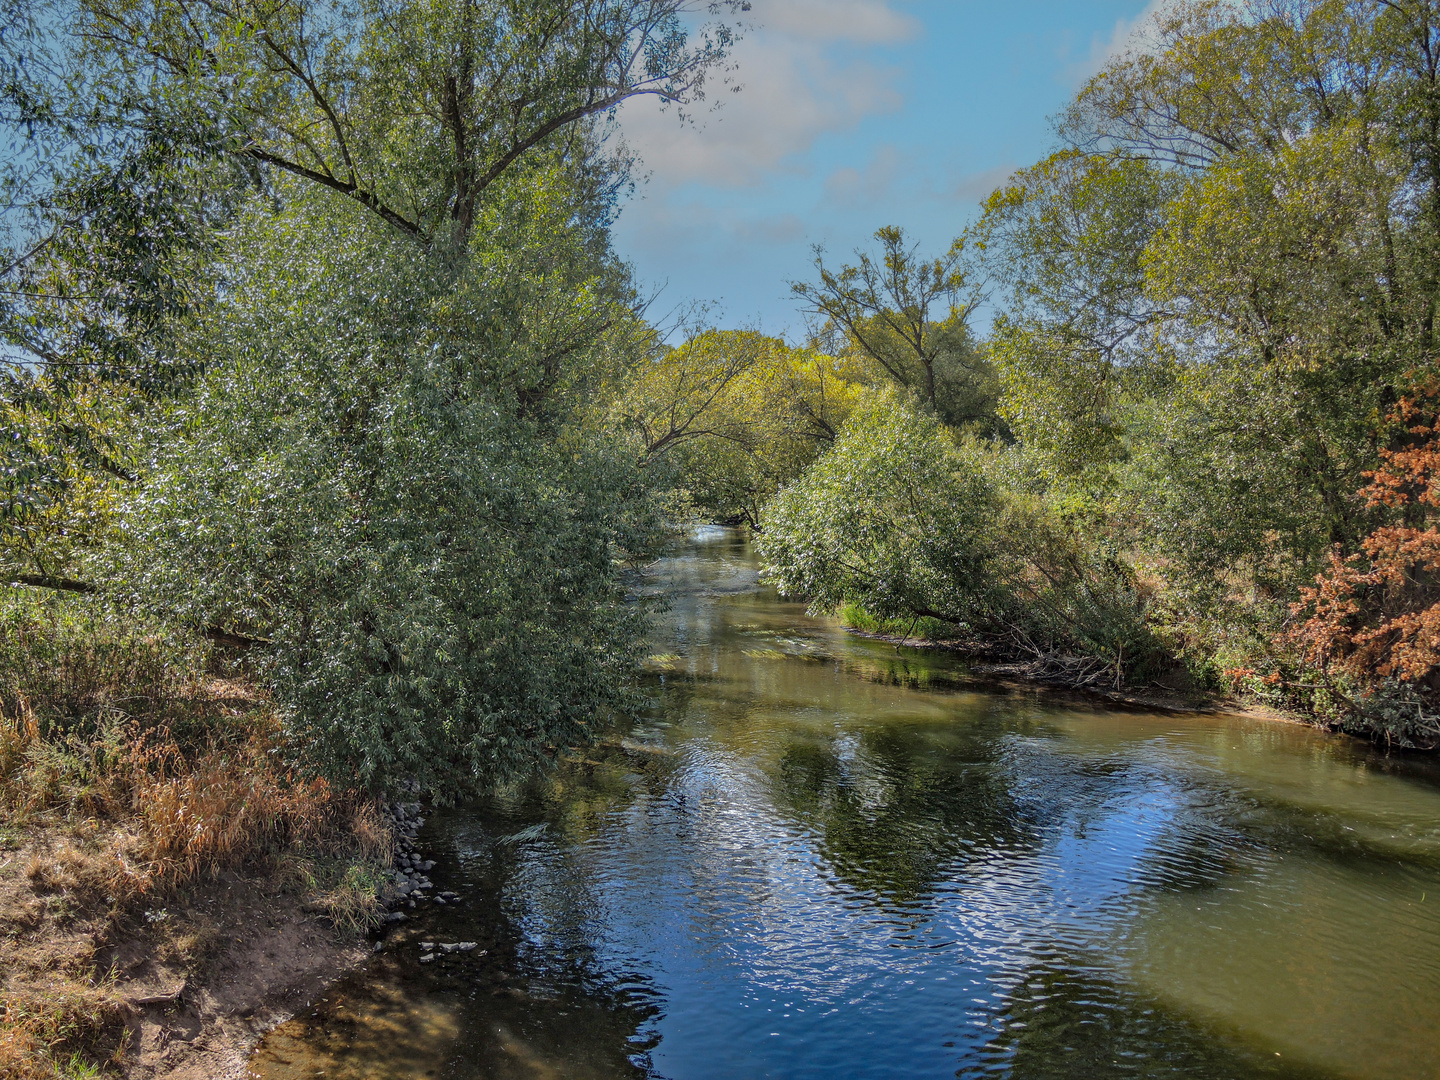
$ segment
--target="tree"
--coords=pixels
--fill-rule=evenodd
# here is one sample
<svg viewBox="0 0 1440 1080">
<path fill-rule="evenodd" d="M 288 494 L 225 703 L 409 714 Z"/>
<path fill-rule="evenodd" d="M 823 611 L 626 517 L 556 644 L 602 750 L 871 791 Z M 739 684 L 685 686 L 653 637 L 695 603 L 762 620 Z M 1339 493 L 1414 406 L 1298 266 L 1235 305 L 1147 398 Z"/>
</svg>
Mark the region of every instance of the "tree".
<svg viewBox="0 0 1440 1080">
<path fill-rule="evenodd" d="M 965 238 L 957 239 L 943 255 L 932 260 L 919 257 L 919 244 L 911 245 L 900 228 L 885 227 L 875 233 L 881 249 L 878 257 L 857 250 L 857 264 L 843 264 L 838 272 L 827 269 L 818 248 L 815 262 L 819 283 L 791 282 L 791 291 L 811 313 L 839 328 L 849 344 L 894 382 L 915 392 L 928 406 L 953 425 L 988 421 L 994 412 L 987 367 L 974 348 L 967 322 L 986 291 L 965 256 Z M 943 304 L 944 312 L 933 310 Z"/>
<path fill-rule="evenodd" d="M 45 566 L 33 563 L 37 530 L 84 535 L 62 523 L 69 494 L 127 480 L 133 472 L 119 426 L 95 426 L 182 388 L 197 368 L 174 347 L 174 328 L 205 306 L 227 269 L 215 250 L 216 233 L 257 190 L 276 200 L 301 189 L 278 182 L 280 176 L 354 202 L 424 248 L 459 283 L 465 282 L 468 238 L 479 220 L 503 228 L 503 208 L 520 189 L 543 190 L 546 172 L 565 169 L 572 211 L 588 216 L 592 256 L 606 256 L 606 228 L 629 162 L 601 148 L 603 119 L 631 96 L 654 95 L 683 113 L 703 99 L 707 77 L 721 70 L 736 28 L 718 19 L 689 36 L 682 22 L 697 11 L 719 16 L 736 4 L 693 5 L 685 0 L 472 0 L 458 5 L 378 0 L 353 8 L 326 0 L 271 3 L 162 0 L 115 4 L 100 0 L 32 0 L 8 10 L 0 34 L 0 111 L 10 151 L 0 173 L 7 204 L 0 258 L 0 375 L 7 423 L 0 547 L 15 579 L 68 581 L 56 543 Z M 538 416 L 572 375 L 566 363 L 622 318 L 610 305 L 570 306 L 564 319 L 548 321 L 518 294 L 491 293 L 486 364 L 522 409 Z M 475 362 L 474 343 L 452 343 L 457 362 Z M 127 404 L 97 410 L 96 401 L 117 391 Z M 625 288 L 613 264 L 607 292 Z"/>
<path fill-rule="evenodd" d="M 951 624 L 979 650 L 1035 662 L 1037 674 L 1063 673 L 1077 683 L 1106 681 L 1118 687 L 1130 673 L 1152 671 L 1165 657 L 1144 624 L 1145 600 L 1131 572 L 1114 558 L 1091 550 L 1042 504 L 1001 487 L 987 449 L 969 440 L 958 445 L 934 417 L 919 411 L 891 387 L 866 399 L 851 415 L 832 449 L 767 505 L 758 542 L 766 575 L 784 594 L 807 597 L 817 612 L 855 603 L 880 620 L 927 617 Z"/>
<path fill-rule="evenodd" d="M 1364 537 L 1360 551 L 1344 556 L 1339 548 L 1331 551 L 1328 566 L 1292 607 L 1292 615 L 1307 617 L 1285 633 L 1283 642 L 1297 649 L 1302 659 L 1318 671 L 1349 724 L 1410 746 L 1417 740 L 1433 746 L 1440 738 L 1440 717 L 1434 701 L 1440 686 L 1440 530 L 1435 517 L 1440 504 L 1440 388 L 1432 384 L 1401 400 L 1392 419 L 1405 428 L 1404 444 L 1381 451 L 1383 463 L 1359 494 L 1371 508 L 1388 510 L 1391 520 Z"/>
<path fill-rule="evenodd" d="M 623 390 L 609 410 L 613 422 L 638 432 L 646 469 L 683 491 L 694 508 L 717 520 L 742 520 L 757 528 L 765 502 L 784 484 L 797 478 L 834 439 L 858 397 L 859 387 L 845 378 L 844 367 L 833 358 L 752 332 L 710 330 L 694 334 L 677 347 L 663 349 L 623 375 Z"/>
<path fill-rule="evenodd" d="M 403 232 L 429 244 L 447 233 L 463 241 L 488 190 L 531 152 L 549 145 L 589 157 L 585 124 L 637 96 L 653 96 L 684 110 L 703 98 L 706 79 L 723 62 L 736 28 L 720 20 L 700 29 L 696 45 L 681 20 L 696 9 L 716 15 L 740 3 L 668 0 L 366 0 L 356 10 L 329 0 L 295 0 L 279 4 L 242 0 L 145 0 L 137 5 L 77 0 L 78 35 L 121 87 L 154 78 L 193 109 L 219 116 L 234 152 L 351 198 Z"/>
<path fill-rule="evenodd" d="M 699 99 L 705 74 L 720 64 L 732 32 L 718 24 L 687 45 L 684 0 L 601 0 L 335 5 L 77 1 L 32 24 L 32 37 L 54 34 L 53 65 L 11 85 L 14 131 L 36 130 L 48 184 L 35 187 L 30 245 L 16 271 L 61 284 L 25 303 L 56 348 L 52 358 L 18 339 L 17 379 L 54 380 L 100 330 L 144 343 L 136 355 L 184 372 L 167 392 L 141 397 L 138 380 L 90 368 L 74 394 L 110 438 L 126 436 L 125 476 L 75 511 L 98 509 L 97 541 L 31 581 L 92 590 L 116 606 L 243 643 L 285 714 L 298 766 L 376 788 L 413 776 L 447 796 L 528 770 L 632 707 L 628 688 L 644 613 L 623 601 L 618 567 L 653 550 L 660 534 L 651 489 L 624 441 L 583 423 L 587 392 L 636 361 L 639 317 L 627 271 L 611 253 L 608 232 L 626 163 L 602 145 L 604 115 L 629 96 L 652 93 L 683 109 Z M 90 304 L 69 285 L 87 259 L 65 255 L 66 236 L 96 223 L 95 241 L 134 245 L 115 264 L 159 262 L 163 308 L 150 325 L 131 311 Z M 113 227 L 94 209 L 66 216 L 68 192 L 117 163 L 136 162 L 131 185 L 176 244 Z M 48 451 L 57 423 L 13 403 L 5 415 Z M 14 490 L 46 491 L 47 477 L 18 470 Z M 143 156 L 160 132 L 180 153 Z M 13 548 L 28 558 L 55 549 L 29 540 Z M 59 520 L 48 503 L 29 518 L 38 526 Z"/>
<path fill-rule="evenodd" d="M 309 187 L 296 189 L 280 214 L 257 202 L 233 225 L 225 253 L 234 271 L 223 299 L 190 326 L 183 343 L 206 362 L 193 390 L 150 419 L 142 483 L 125 489 L 116 511 L 119 537 L 87 561 L 92 577 L 119 606 L 251 641 L 250 659 L 273 688 L 303 767 L 370 787 L 410 776 L 451 796 L 524 772 L 568 745 L 586 742 L 633 706 L 626 680 L 643 632 L 644 610 L 623 601 L 616 561 L 653 550 L 660 534 L 651 499 L 627 446 L 554 418 L 543 422 L 516 409 L 497 373 L 516 357 L 523 334 L 492 341 L 487 300 L 514 294 L 544 323 L 588 317 L 606 277 L 586 256 L 584 229 L 574 228 L 566 245 L 563 176 L 549 192 L 505 211 L 511 230 L 476 229 L 471 273 L 458 283 L 407 237 L 364 210 Z M 580 366 L 607 347 L 601 337 L 584 343 Z"/>
<path fill-rule="evenodd" d="M 1112 482 L 1107 473 L 1125 456 L 1126 413 L 1137 391 L 1144 393 L 1144 369 L 1155 368 L 1155 331 L 1172 314 L 1148 294 L 1142 256 L 1160 225 L 1176 180 L 1142 161 L 1063 150 L 1020 172 L 987 199 L 973 235 L 992 278 L 1008 290 L 1008 303 L 995 320 L 989 347 L 1005 388 L 998 407 L 1008 425 L 1052 482 L 1108 488 Z"/>
<path fill-rule="evenodd" d="M 1152 48 L 1115 59 L 1082 90 L 1059 127 L 1070 147 L 1024 173 L 991 200 L 979 232 L 1012 284 L 1012 304 L 997 320 L 993 351 L 1007 378 L 1002 410 L 1052 483 L 1103 493 L 1146 534 L 1136 539 L 1193 583 L 1219 595 L 1241 580 L 1260 595 L 1293 595 L 1332 544 L 1355 545 L 1371 517 L 1352 497 L 1385 437 L 1376 428 L 1413 370 L 1435 356 L 1432 194 L 1423 107 L 1428 3 L 1353 5 L 1307 0 L 1295 3 L 1180 3 L 1155 16 Z"/>
</svg>

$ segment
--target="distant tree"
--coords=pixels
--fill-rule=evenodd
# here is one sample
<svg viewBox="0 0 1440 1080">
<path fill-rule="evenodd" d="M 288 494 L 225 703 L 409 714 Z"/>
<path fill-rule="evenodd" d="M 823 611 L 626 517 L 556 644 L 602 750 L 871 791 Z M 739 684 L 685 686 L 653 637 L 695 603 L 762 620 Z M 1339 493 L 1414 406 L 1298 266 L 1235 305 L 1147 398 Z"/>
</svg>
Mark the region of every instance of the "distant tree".
<svg viewBox="0 0 1440 1080">
<path fill-rule="evenodd" d="M 695 509 L 717 520 L 743 520 L 758 527 L 763 506 L 780 487 L 796 478 L 834 441 L 861 389 L 846 378 L 841 364 L 831 357 L 753 332 L 710 330 L 694 334 L 678 346 L 663 348 L 625 373 L 622 392 L 611 407 L 611 417 L 622 427 L 638 433 L 647 469 L 683 491 Z"/>
<path fill-rule="evenodd" d="M 946 422 L 958 426 L 993 418 L 995 390 L 985 358 L 976 348 L 967 322 L 987 293 L 966 253 L 965 238 L 957 239 L 943 255 L 932 259 L 922 257 L 901 228 L 885 227 L 874 234 L 881 247 L 877 256 L 858 250 L 856 264 L 843 264 L 838 271 L 827 268 L 821 251 L 816 251 L 817 282 L 791 282 L 791 293 L 813 314 L 837 327 L 847 342 L 889 379 L 911 390 Z"/>
</svg>

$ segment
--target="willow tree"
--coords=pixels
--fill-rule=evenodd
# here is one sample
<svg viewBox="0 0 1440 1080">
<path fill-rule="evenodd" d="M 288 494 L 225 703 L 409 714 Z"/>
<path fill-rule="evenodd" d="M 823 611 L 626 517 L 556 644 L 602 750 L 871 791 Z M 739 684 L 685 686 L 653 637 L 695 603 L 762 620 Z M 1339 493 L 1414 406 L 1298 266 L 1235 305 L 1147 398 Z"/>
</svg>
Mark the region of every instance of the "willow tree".
<svg viewBox="0 0 1440 1080">
<path fill-rule="evenodd" d="M 48 47 L 49 78 L 26 56 L 34 87 L 15 81 L 16 131 L 33 132 L 34 223 L 12 271 L 38 281 L 66 258 L 56 238 L 77 227 L 61 210 L 78 170 L 164 130 L 192 165 L 175 173 L 207 206 L 173 263 L 188 297 L 149 327 L 111 315 L 105 326 L 137 333 L 177 377 L 127 413 L 127 475 L 112 475 L 107 526 L 54 580 L 251 646 L 250 656 L 278 694 L 304 762 L 354 782 L 381 784 L 400 774 L 455 788 L 490 782 L 587 738 L 627 703 L 625 677 L 641 626 L 618 592 L 616 560 L 654 542 L 653 504 L 633 459 L 574 419 L 584 392 L 642 339 L 626 272 L 610 252 L 608 228 L 629 162 L 604 142 L 606 119 L 624 99 L 652 94 L 683 112 L 699 101 L 732 36 L 721 22 L 687 37 L 685 0 L 533 0 L 504 3 L 76 3 L 36 21 L 27 39 Z M 16 334 L 15 386 L 52 378 L 61 366 Z M 95 311 L 71 305 L 51 321 L 83 338 Z M 114 379 L 98 368 L 87 375 L 89 392 L 113 398 Z M 83 104 L 97 101 L 105 116 L 86 121 Z"/>
</svg>

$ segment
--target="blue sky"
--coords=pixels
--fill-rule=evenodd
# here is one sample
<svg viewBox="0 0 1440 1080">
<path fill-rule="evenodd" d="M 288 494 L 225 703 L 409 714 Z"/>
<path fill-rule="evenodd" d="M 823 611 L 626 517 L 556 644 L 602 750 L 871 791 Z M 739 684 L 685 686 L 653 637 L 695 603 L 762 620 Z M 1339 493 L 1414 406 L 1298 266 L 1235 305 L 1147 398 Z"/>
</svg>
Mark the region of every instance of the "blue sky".
<svg viewBox="0 0 1440 1080">
<path fill-rule="evenodd" d="M 736 49 L 738 94 L 711 93 L 720 106 L 685 125 L 647 99 L 627 103 L 620 119 L 624 138 L 640 155 L 647 178 L 626 206 L 615 229 L 616 247 L 651 291 L 663 287 L 651 316 L 697 300 L 717 306 L 711 318 L 726 326 L 752 326 L 798 339 L 804 323 L 788 295 L 787 281 L 811 275 L 812 244 L 823 244 L 831 258 L 845 258 L 883 224 L 901 224 L 929 249 L 942 250 L 975 215 L 979 202 L 1015 169 L 1039 158 L 1053 146 L 1051 119 L 1156 6 L 1149 0 L 753 0 L 752 27 Z"/>
</svg>

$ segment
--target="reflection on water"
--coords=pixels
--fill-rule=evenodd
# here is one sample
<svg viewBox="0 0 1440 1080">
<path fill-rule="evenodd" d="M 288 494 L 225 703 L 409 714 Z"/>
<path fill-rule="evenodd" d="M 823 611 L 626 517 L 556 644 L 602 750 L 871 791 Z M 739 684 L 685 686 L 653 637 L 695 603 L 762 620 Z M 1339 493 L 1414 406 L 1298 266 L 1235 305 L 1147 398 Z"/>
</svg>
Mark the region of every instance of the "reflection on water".
<svg viewBox="0 0 1440 1080">
<path fill-rule="evenodd" d="M 1120 714 L 983 688 L 953 658 L 856 639 L 761 588 L 741 537 L 714 529 L 656 568 L 649 587 L 672 598 L 654 642 L 654 714 L 629 736 L 575 758 L 551 782 L 431 819 L 427 840 L 441 861 L 432 878 L 470 897 L 467 907 L 405 925 L 367 969 L 334 988 L 314 1011 L 272 1032 L 252 1063 L 256 1077 L 514 1078 L 939 1077 L 1414 1078 L 1440 1076 L 1440 791 L 1430 763 L 1391 758 L 1294 726 L 1233 718 Z M 484 950 L 419 966 L 419 939 L 478 940 Z"/>
</svg>

